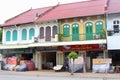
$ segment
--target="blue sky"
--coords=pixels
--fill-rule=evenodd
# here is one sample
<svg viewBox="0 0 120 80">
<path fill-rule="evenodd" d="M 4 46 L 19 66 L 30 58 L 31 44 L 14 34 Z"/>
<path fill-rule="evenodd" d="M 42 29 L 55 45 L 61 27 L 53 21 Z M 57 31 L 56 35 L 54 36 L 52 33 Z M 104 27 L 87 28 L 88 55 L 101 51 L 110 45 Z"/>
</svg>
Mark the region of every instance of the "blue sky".
<svg viewBox="0 0 120 80">
<path fill-rule="evenodd" d="M 5 20 L 6 20 L 19 14 L 31 8 L 34 8 L 32 9 L 37 8 L 50 6 L 53 6 L 57 4 L 58 4 L 58 2 L 61 4 L 69 3 L 73 2 L 86 1 L 84 0 L 0 0 L 0 24 L 3 24 Z"/>
</svg>

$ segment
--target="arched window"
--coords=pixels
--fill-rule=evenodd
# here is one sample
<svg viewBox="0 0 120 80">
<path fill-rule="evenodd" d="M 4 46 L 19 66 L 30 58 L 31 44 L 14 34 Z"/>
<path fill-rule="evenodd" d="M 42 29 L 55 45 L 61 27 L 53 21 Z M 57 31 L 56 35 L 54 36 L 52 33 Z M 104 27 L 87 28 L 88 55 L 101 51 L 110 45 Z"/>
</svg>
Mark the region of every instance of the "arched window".
<svg viewBox="0 0 120 80">
<path fill-rule="evenodd" d="M 96 25 L 96 33 L 99 34 L 103 32 L 103 22 L 101 21 L 97 21 L 95 25 Z"/>
<path fill-rule="evenodd" d="M 6 34 L 6 41 L 10 41 L 11 36 L 11 32 L 9 31 L 7 31 Z"/>
<path fill-rule="evenodd" d="M 27 40 L 27 31 L 28 30 L 24 29 L 22 31 L 22 40 Z"/>
<path fill-rule="evenodd" d="M 42 26 L 40 29 L 40 39 L 43 39 L 44 37 L 44 28 Z"/>
<path fill-rule="evenodd" d="M 113 23 L 113 27 L 114 33 L 119 33 L 119 27 L 120 21 L 118 20 L 114 20 Z"/>
<path fill-rule="evenodd" d="M 55 36 L 57 33 L 57 26 L 53 26 L 52 31 L 52 37 L 55 38 Z"/>
<path fill-rule="evenodd" d="M 72 40 L 79 40 L 79 24 L 78 23 L 74 23 L 73 25 L 72 23 Z"/>
<path fill-rule="evenodd" d="M 12 39 L 13 41 L 17 41 L 17 30 L 14 30 L 13 32 Z"/>
<path fill-rule="evenodd" d="M 65 24 L 64 26 L 63 24 L 63 36 L 65 37 L 69 37 L 70 35 L 70 25 L 69 24 Z"/>
<path fill-rule="evenodd" d="M 93 39 L 93 24 L 91 22 L 87 22 L 85 25 L 86 31 L 86 40 L 90 40 Z"/>
<path fill-rule="evenodd" d="M 51 28 L 52 27 L 48 26 L 46 28 L 46 41 L 51 41 Z"/>
<path fill-rule="evenodd" d="M 33 39 L 31 38 L 35 35 L 35 31 L 34 28 L 31 28 L 29 31 L 29 40 Z"/>
</svg>

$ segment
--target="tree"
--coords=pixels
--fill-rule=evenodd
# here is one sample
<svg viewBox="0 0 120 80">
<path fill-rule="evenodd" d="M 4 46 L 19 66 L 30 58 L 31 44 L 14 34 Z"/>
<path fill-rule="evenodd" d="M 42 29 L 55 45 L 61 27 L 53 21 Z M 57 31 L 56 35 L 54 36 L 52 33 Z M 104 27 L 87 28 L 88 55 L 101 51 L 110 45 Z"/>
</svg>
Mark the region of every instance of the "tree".
<svg viewBox="0 0 120 80">
<path fill-rule="evenodd" d="M 72 65 L 73 69 L 71 69 L 71 75 L 73 75 L 74 65 L 75 58 L 76 60 L 78 58 L 78 54 L 75 52 L 73 51 L 69 53 L 68 57 L 71 61 L 72 58 L 73 62 L 73 67 Z"/>
<path fill-rule="evenodd" d="M 0 42 L 2 42 L 2 29 L 0 29 Z"/>
</svg>

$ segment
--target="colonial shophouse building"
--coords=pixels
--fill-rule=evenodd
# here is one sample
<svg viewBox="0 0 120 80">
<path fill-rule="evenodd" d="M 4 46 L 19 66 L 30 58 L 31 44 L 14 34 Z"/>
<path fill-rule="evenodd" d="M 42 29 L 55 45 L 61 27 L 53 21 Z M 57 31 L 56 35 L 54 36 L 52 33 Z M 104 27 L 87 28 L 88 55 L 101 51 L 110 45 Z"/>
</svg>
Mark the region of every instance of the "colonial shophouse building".
<svg viewBox="0 0 120 80">
<path fill-rule="evenodd" d="M 108 34 L 107 39 L 107 43 L 108 47 L 109 57 L 112 58 L 112 64 L 115 65 L 119 65 L 120 63 L 120 53 L 119 55 L 120 51 L 120 42 L 119 44 L 120 40 L 120 10 L 118 8 L 120 7 L 119 3 L 120 5 L 120 1 L 118 0 L 109 0 L 108 11 L 107 15 L 106 13 L 107 19 L 107 32 Z"/>
<path fill-rule="evenodd" d="M 68 54 L 72 51 L 73 51 L 77 52 L 79 56 L 84 56 L 86 64 L 86 70 L 92 70 L 93 61 L 91 60 L 98 58 L 108 58 L 107 44 L 106 39 L 106 24 L 107 26 L 106 19 L 106 13 L 108 2 L 108 0 L 91 0 L 89 1 L 80 2 L 65 4 L 63 4 L 55 6 L 29 10 L 15 17 L 10 19 L 7 21 L 2 25 L 3 31 L 3 39 L 2 44 L 0 48 L 2 52 L 1 53 L 5 56 L 9 56 L 9 54 L 16 55 L 19 53 L 21 56 L 25 56 L 29 59 L 33 59 L 34 63 L 35 61 L 36 68 L 41 69 L 45 69 L 50 68 L 46 65 L 51 64 L 54 66 L 59 64 L 63 65 L 66 58 Z"/>
</svg>

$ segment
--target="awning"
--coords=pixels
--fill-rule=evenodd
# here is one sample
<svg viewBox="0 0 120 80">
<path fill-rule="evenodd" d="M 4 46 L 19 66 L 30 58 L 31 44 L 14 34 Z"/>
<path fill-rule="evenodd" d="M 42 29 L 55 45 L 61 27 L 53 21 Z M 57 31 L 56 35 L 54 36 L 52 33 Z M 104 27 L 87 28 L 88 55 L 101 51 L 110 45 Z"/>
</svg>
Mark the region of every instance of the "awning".
<svg viewBox="0 0 120 80">
<path fill-rule="evenodd" d="M 12 45 L 8 44 L 10 45 L 0 45 L 0 49 L 13 49 L 24 48 L 28 48 L 28 47 L 27 43 L 25 46 L 24 44 L 18 45 Z"/>
<path fill-rule="evenodd" d="M 45 42 L 35 43 L 29 44 L 29 47 L 41 47 L 54 46 L 58 46 L 71 45 L 78 45 L 91 44 L 106 44 L 106 39 L 101 39 L 103 40 L 94 40 L 80 41 L 76 41 L 62 42 Z"/>
<path fill-rule="evenodd" d="M 62 42 L 42 42 L 36 43 L 26 44 L 12 45 L 0 45 L 0 49 L 16 49 L 23 48 L 36 47 L 41 47 L 54 46 L 58 46 L 71 45 L 78 45 L 91 44 L 106 44 L 106 39 L 101 39 L 103 40 L 92 40 L 80 41 L 76 41 Z"/>
</svg>

